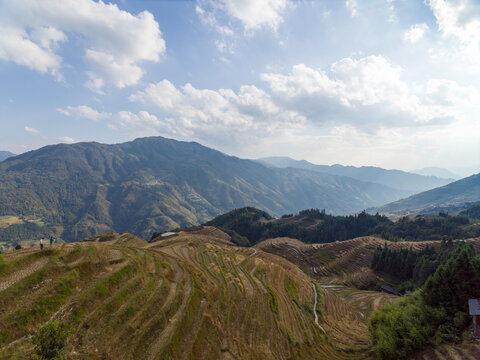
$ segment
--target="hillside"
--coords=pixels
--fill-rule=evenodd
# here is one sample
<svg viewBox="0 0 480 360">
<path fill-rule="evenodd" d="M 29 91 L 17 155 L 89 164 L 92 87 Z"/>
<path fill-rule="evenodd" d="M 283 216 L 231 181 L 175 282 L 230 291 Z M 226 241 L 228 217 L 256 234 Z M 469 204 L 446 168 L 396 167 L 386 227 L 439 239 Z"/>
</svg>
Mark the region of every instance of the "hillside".
<svg viewBox="0 0 480 360">
<path fill-rule="evenodd" d="M 277 219 L 265 212 L 251 207 L 232 210 L 217 217 L 206 223 L 206 225 L 215 226 L 233 236 L 231 240 L 240 245 L 252 245 L 269 238 L 286 237 L 298 239 L 306 243 L 327 243 L 346 240 L 364 236 L 381 236 L 385 239 L 415 241 L 427 240 L 458 239 L 480 236 L 480 227 L 477 220 L 462 216 L 453 216 L 446 214 L 431 216 L 417 216 L 413 218 L 404 217 L 394 222 L 385 216 L 377 214 L 373 215 L 363 212 L 355 215 L 343 216 L 333 216 L 317 209 L 302 210 L 297 215 L 289 214 Z"/>
<path fill-rule="evenodd" d="M 474 203 L 480 201 L 480 173 L 472 176 L 465 178 L 444 186 L 414 195 L 410 197 L 378 207 L 367 210 L 372 213 L 378 212 L 383 213 L 405 214 L 412 213 L 424 213 L 433 208 L 441 209 L 443 207 L 447 208 L 450 206 L 460 206 L 465 203 Z"/>
<path fill-rule="evenodd" d="M 7 151 L 0 151 L 0 162 L 3 161 L 8 158 L 11 157 L 15 156 L 16 155 L 12 153 Z"/>
<path fill-rule="evenodd" d="M 410 171 L 410 173 L 419 174 L 419 175 L 428 176 L 434 176 L 440 178 L 449 179 L 453 179 L 457 180 L 461 178 L 462 177 L 458 175 L 447 169 L 436 167 L 424 167 L 426 168 L 417 169 Z"/>
<path fill-rule="evenodd" d="M 253 161 L 239 159 L 191 142 L 183 142 L 157 137 L 151 137 L 114 145 L 94 143 L 60 144 L 25 153 L 0 163 L 0 241 L 12 242 L 52 234 L 71 242 L 98 233 L 111 231 L 118 232 L 128 231 L 147 240 L 153 232 L 204 222 L 225 211 L 244 206 L 254 206 L 278 215 L 312 207 L 324 208 L 331 213 L 342 214 L 356 212 L 368 207 L 379 205 L 401 198 L 406 193 L 377 184 L 363 182 L 349 178 L 297 169 L 270 169 Z"/>
<path fill-rule="evenodd" d="M 385 240 L 369 237 L 336 243 L 307 245 L 293 239 L 270 239 L 252 248 L 232 247 L 229 235 L 210 227 L 200 227 L 149 244 L 129 233 L 96 235 L 76 244 L 55 245 L 53 250 L 28 249 L 5 253 L 0 258 L 0 359 L 30 359 L 35 350 L 33 342 L 41 325 L 54 321 L 67 325 L 68 337 L 64 352 L 67 359 L 297 359 L 374 359 L 367 328 L 370 317 L 380 306 L 394 302 L 399 297 L 374 291 L 365 291 L 350 287 L 376 278 L 395 282 L 393 278 L 386 278 L 368 268 L 375 248 Z M 439 346 L 415 355 L 415 359 L 433 360 L 474 359 L 480 352 L 478 343 L 466 341 L 461 344 Z M 392 248 L 411 247 L 411 243 L 387 243 Z M 418 249 L 432 243 L 420 242 L 412 245 Z M 480 239 L 468 240 L 479 248 Z"/>
<path fill-rule="evenodd" d="M 327 292 L 291 263 L 275 255 L 225 245 L 225 235 L 206 228 L 194 234 L 180 233 L 176 238 L 147 245 L 127 234 L 113 234 L 44 251 L 24 250 L 6 254 L 0 277 L 0 358 L 31 358 L 34 350 L 31 335 L 36 335 L 39 326 L 48 321 L 58 321 L 69 325 L 70 331 L 65 352 L 68 359 L 323 359 L 371 359 L 365 321 L 341 295 Z M 120 239 L 130 238 L 130 243 Z"/>
<path fill-rule="evenodd" d="M 279 168 L 288 168 L 286 167 L 299 168 L 334 175 L 350 177 L 362 181 L 377 183 L 383 185 L 408 192 L 410 195 L 448 184 L 454 180 L 450 178 L 440 178 L 433 176 L 426 176 L 407 172 L 399 170 L 389 170 L 377 167 L 367 166 L 358 167 L 338 165 L 316 165 L 304 160 L 296 160 L 286 157 L 270 157 L 256 160 L 262 163 Z"/>
</svg>

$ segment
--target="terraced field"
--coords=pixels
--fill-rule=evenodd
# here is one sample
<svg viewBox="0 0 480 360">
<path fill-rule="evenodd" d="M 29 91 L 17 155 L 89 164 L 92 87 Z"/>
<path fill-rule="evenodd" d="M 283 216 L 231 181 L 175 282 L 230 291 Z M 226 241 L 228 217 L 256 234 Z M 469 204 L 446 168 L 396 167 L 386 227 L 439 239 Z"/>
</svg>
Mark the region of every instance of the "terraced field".
<svg viewBox="0 0 480 360">
<path fill-rule="evenodd" d="M 127 233 L 96 236 L 76 244 L 56 245 L 53 250 L 28 249 L 7 253 L 0 262 L 0 359 L 31 359 L 34 351 L 32 340 L 40 325 L 53 319 L 70 325 L 70 333 L 65 351 L 67 359 L 314 359 L 374 359 L 368 338 L 367 323 L 372 311 L 396 297 L 371 291 L 361 291 L 345 285 L 349 272 L 368 264 L 367 256 L 361 257 L 348 268 L 347 261 L 371 246 L 375 247 L 381 241 L 360 239 L 333 245 L 340 248 L 337 256 L 329 245 L 311 246 L 290 239 L 270 240 L 253 249 L 234 247 L 226 234 L 213 228 L 206 227 L 197 231 L 183 232 L 150 244 Z M 479 346 L 471 343 L 460 346 L 442 346 L 418 355 L 415 359 L 464 359 L 478 358 Z M 346 276 L 334 271 L 346 267 Z M 279 251 L 284 257 L 261 250 Z"/>
<path fill-rule="evenodd" d="M 430 245 L 437 249 L 441 246 L 439 241 L 403 242 L 393 242 L 374 237 L 363 237 L 345 241 L 321 244 L 305 244 L 295 239 L 285 238 L 268 239 L 256 245 L 257 248 L 283 257 L 296 264 L 305 272 L 309 274 L 323 284 L 340 284 L 348 286 L 359 286 L 377 278 L 391 284 L 396 284 L 397 280 L 383 273 L 375 272 L 369 268 L 373 257 L 374 250 L 380 245 L 388 244 L 390 249 L 410 248 L 418 250 Z M 473 243 L 480 251 L 480 238 L 466 240 Z"/>
<path fill-rule="evenodd" d="M 32 338 L 40 325 L 50 320 L 68 323 L 72 331 L 65 351 L 68 359 L 362 359 L 370 357 L 364 331 L 360 338 L 353 334 L 354 342 L 340 343 L 336 334 L 330 335 L 331 321 L 325 314 L 338 306 L 324 290 L 294 264 L 273 254 L 230 246 L 227 235 L 212 228 L 207 228 L 197 232 L 185 233 L 150 245 L 128 234 L 109 234 L 76 244 L 69 244 L 42 251 L 22 250 L 4 255 L 0 283 L 5 284 L 0 291 L 0 359 L 31 359 L 33 349 Z M 340 333 L 350 324 L 344 320 L 344 325 L 335 326 Z M 318 293 L 316 310 L 313 285 Z M 346 304 L 341 310 L 348 314 L 350 305 Z M 314 322 L 316 313 L 320 323 Z"/>
</svg>

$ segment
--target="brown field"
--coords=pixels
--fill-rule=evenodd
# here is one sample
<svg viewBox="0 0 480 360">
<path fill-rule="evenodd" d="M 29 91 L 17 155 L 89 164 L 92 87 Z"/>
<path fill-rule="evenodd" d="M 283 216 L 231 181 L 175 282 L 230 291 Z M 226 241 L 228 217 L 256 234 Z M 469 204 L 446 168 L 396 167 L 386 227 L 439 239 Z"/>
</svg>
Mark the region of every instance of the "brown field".
<svg viewBox="0 0 480 360">
<path fill-rule="evenodd" d="M 214 228 L 206 227 L 149 243 L 127 233 L 98 235 L 76 244 L 58 244 L 51 250 L 26 249 L 3 254 L 3 265 L 0 269 L 0 359 L 31 359 L 34 350 L 32 340 L 40 325 L 50 320 L 62 321 L 70 325 L 71 331 L 65 353 L 67 359 L 312 359 L 375 359 L 366 330 L 372 311 L 397 297 L 372 291 L 362 291 L 350 286 L 374 275 L 365 271 L 374 248 L 385 241 L 374 238 L 365 238 L 325 245 L 306 245 L 294 239 L 273 239 L 260 244 L 254 249 L 233 246 L 226 234 Z M 442 346 L 417 355 L 414 359 L 478 359 L 479 346 L 469 342 L 456 346 Z M 316 309 L 314 287 L 318 293 Z M 416 248 L 427 243 L 415 243 Z"/>
</svg>

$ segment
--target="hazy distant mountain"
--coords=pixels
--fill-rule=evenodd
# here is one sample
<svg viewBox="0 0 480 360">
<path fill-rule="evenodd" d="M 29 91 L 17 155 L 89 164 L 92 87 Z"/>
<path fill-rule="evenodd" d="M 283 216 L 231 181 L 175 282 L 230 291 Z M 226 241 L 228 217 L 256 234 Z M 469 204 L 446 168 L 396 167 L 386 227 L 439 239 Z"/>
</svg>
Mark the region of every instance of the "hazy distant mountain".
<svg viewBox="0 0 480 360">
<path fill-rule="evenodd" d="M 298 169 L 272 169 L 250 160 L 242 160 L 205 147 L 196 143 L 176 141 L 159 137 L 152 137 L 121 144 L 109 145 L 94 143 L 61 144 L 49 146 L 17 156 L 0 163 L 0 215 L 13 215 L 20 218 L 17 225 L 0 224 L 0 239 L 28 238 L 39 231 L 38 225 L 46 224 L 41 229 L 44 233 L 53 232 L 68 240 L 79 239 L 99 232 L 114 231 L 129 231 L 146 239 L 154 231 L 160 231 L 175 227 L 204 222 L 223 212 L 245 206 L 255 206 L 277 216 L 309 208 L 325 208 L 329 213 L 342 214 L 357 212 L 367 207 L 380 205 L 407 196 L 404 192 L 380 185 L 348 178 Z"/>
<path fill-rule="evenodd" d="M 12 153 L 7 151 L 0 151 L 0 162 L 3 161 L 8 158 L 11 157 L 15 156 L 16 155 Z"/>
<path fill-rule="evenodd" d="M 285 168 L 290 167 L 306 169 L 323 173 L 350 177 L 358 180 L 376 183 L 380 184 L 408 192 L 410 195 L 445 185 L 455 180 L 452 179 L 442 179 L 432 176 L 424 176 L 398 170 L 387 170 L 382 168 L 369 166 L 359 167 L 338 165 L 338 164 L 330 166 L 326 165 L 316 165 L 304 160 L 296 160 L 286 157 L 269 157 L 259 159 L 256 161 L 272 166 L 280 168 Z"/>
<path fill-rule="evenodd" d="M 434 176 L 439 178 L 450 179 L 454 179 L 456 180 L 461 178 L 461 176 L 450 171 L 450 170 L 442 168 L 436 167 L 426 167 L 424 168 L 418 169 L 410 171 L 412 173 L 421 175 L 426 176 Z"/>
<path fill-rule="evenodd" d="M 456 206 L 460 208 L 460 205 L 466 203 L 474 203 L 480 201 L 480 173 L 441 187 L 418 194 L 412 196 L 380 207 L 369 209 L 369 212 L 392 213 L 404 213 L 408 212 L 419 213 L 427 212 L 432 208 L 445 208 L 449 206 Z"/>
</svg>

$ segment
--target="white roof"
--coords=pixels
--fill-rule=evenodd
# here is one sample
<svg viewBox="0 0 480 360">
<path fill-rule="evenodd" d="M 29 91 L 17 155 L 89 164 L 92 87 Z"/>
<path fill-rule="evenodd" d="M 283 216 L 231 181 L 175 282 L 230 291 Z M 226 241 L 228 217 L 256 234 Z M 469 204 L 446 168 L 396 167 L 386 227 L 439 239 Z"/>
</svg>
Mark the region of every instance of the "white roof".
<svg viewBox="0 0 480 360">
<path fill-rule="evenodd" d="M 469 314 L 472 315 L 480 315 L 480 299 L 470 299 L 468 300 L 469 306 Z"/>
</svg>

